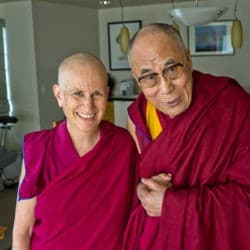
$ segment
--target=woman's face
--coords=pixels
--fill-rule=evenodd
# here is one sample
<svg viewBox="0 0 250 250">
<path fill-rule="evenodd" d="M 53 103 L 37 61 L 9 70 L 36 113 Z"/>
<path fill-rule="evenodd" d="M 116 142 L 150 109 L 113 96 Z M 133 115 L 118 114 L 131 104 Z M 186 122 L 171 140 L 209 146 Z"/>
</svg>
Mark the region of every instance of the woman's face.
<svg viewBox="0 0 250 250">
<path fill-rule="evenodd" d="M 59 98 L 57 98 L 59 106 L 62 107 L 67 120 L 67 126 L 69 130 L 76 132 L 76 130 L 82 132 L 91 133 L 95 133 L 98 129 L 98 127 L 105 113 L 108 96 L 109 89 L 107 86 L 107 74 L 100 65 L 93 63 L 94 64 L 78 65 L 70 68 L 62 73 L 63 75 L 64 82 L 62 85 L 58 86 L 59 90 Z"/>
</svg>

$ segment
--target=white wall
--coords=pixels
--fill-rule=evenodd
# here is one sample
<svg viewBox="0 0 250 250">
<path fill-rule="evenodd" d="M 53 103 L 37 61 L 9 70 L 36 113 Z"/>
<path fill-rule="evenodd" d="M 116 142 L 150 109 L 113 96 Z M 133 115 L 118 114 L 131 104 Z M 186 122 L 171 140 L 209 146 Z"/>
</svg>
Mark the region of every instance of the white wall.
<svg viewBox="0 0 250 250">
<path fill-rule="evenodd" d="M 14 114 L 19 120 L 17 124 L 8 132 L 7 141 L 8 148 L 15 148 L 19 150 L 23 134 L 31 130 L 39 129 L 39 114 L 38 101 L 37 84 L 35 60 L 35 55 L 33 35 L 32 10 L 30 1 L 23 2 L 1 3 L 0 6 L 0 17 L 5 19 L 7 30 L 7 43 L 9 56 L 10 81 L 12 92 L 12 96 L 14 107 Z"/>
<path fill-rule="evenodd" d="M 19 122 L 9 132 L 8 148 L 20 149 L 22 136 L 27 132 L 51 126 L 51 121 L 56 120 L 62 117 L 51 93 L 51 88 L 57 77 L 57 67 L 61 59 L 65 56 L 80 50 L 87 50 L 101 57 L 108 69 L 109 68 L 108 53 L 107 22 L 121 21 L 121 8 L 94 10 L 66 5 L 52 4 L 44 2 L 32 2 L 28 0 L 18 2 L 0 3 L 0 17 L 6 21 L 8 39 L 10 79 L 14 104 L 14 114 L 19 118 Z M 248 11 L 250 7 L 250 0 L 240 0 L 238 12 L 244 27 L 244 39 L 243 48 L 236 51 L 235 56 L 221 56 L 197 57 L 193 58 L 194 67 L 203 71 L 221 75 L 230 75 L 238 79 L 241 84 L 250 86 L 250 72 L 249 68 L 250 48 L 250 34 L 249 30 L 250 22 Z M 162 4 L 139 7 L 124 8 L 124 20 L 133 20 L 138 19 L 142 20 L 143 25 L 154 22 L 172 22 L 166 13 L 172 7 L 168 4 Z M 206 2 L 200 1 L 200 5 L 209 3 L 221 6 L 234 6 L 235 0 L 211 0 Z M 128 71 L 111 71 L 112 75 L 119 81 L 130 77 L 132 73 Z M 233 19 L 233 7 L 231 7 L 222 19 Z M 186 40 L 186 27 L 182 26 L 181 32 Z M 192 4 L 180 3 L 177 6 L 189 6 Z"/>
<path fill-rule="evenodd" d="M 0 3 L 0 18 L 5 19 L 7 28 L 9 57 L 10 78 L 14 109 L 14 114 L 19 120 L 17 124 L 8 132 L 7 141 L 7 148 L 20 150 L 22 138 L 25 133 L 43 128 L 48 128 L 52 126 L 52 121 L 61 119 L 63 116 L 52 94 L 52 86 L 57 80 L 57 69 L 60 62 L 64 57 L 80 51 L 88 51 L 99 57 L 99 40 L 98 17 L 98 11 L 96 10 L 67 5 L 55 4 L 44 2 L 35 2 L 27 1 L 4 3 Z"/>
<path fill-rule="evenodd" d="M 90 9 L 67 5 L 54 4 L 43 2 L 33 2 L 33 11 L 34 33 L 37 71 L 38 83 L 39 102 L 40 122 L 41 128 L 47 128 L 51 127 L 53 121 L 62 119 L 63 115 L 57 106 L 55 99 L 52 93 L 52 85 L 57 82 L 57 70 L 59 64 L 63 58 L 76 52 L 83 51 L 87 51 L 99 56 L 99 40 L 98 17 L 98 11 L 96 10 Z"/>
<path fill-rule="evenodd" d="M 250 22 L 249 14 L 250 4 L 250 0 L 240 0 L 238 6 L 238 15 L 241 19 L 244 29 L 244 35 L 243 48 L 236 50 L 235 55 L 229 56 L 205 56 L 193 57 L 193 62 L 194 68 L 202 71 L 219 75 L 229 75 L 235 78 L 243 85 L 248 85 L 250 88 L 250 72 L 249 68 L 250 56 L 250 34 L 249 30 Z M 172 23 L 172 22 L 167 13 L 173 7 L 169 4 L 161 4 L 157 5 L 151 5 L 140 7 L 130 7 L 124 8 L 124 21 L 137 20 L 142 20 L 142 25 L 143 25 L 155 22 L 161 22 Z M 108 49 L 107 24 L 109 22 L 117 22 L 121 21 L 121 8 L 114 8 L 112 9 L 103 9 L 99 10 L 100 43 L 100 52 L 101 58 L 105 63 L 106 67 L 109 68 Z M 220 18 L 221 20 L 228 19 L 233 19 L 233 8 L 236 0 L 220 0 L 222 1 L 213 0 L 209 1 L 200 1 L 200 6 L 207 5 L 224 6 L 228 7 L 227 12 Z M 111 75 L 118 81 L 131 77 L 130 71 L 110 71 Z M 181 33 L 187 45 L 187 27 L 180 25 L 181 29 Z M 194 3 L 179 3 L 174 5 L 177 7 L 194 6 Z"/>
</svg>

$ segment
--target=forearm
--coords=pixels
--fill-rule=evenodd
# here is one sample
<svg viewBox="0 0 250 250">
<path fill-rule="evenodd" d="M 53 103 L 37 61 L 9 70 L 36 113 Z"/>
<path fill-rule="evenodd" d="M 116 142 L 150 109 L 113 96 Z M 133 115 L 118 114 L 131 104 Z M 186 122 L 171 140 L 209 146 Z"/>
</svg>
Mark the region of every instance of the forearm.
<svg viewBox="0 0 250 250">
<path fill-rule="evenodd" d="M 216 249 L 225 249 L 229 244 L 236 247 L 227 249 L 249 249 L 245 247 L 248 237 L 245 232 L 250 229 L 250 221 L 245 218 L 249 218 L 249 191 L 247 187 L 234 183 L 227 183 L 212 186 L 204 185 L 198 187 L 186 188 L 172 188 L 166 191 L 162 213 L 160 219 L 162 228 L 168 228 L 165 239 L 171 250 L 176 247 L 178 241 L 180 245 L 183 239 L 181 235 L 185 238 L 185 244 L 189 245 L 191 249 L 201 249 L 205 250 Z M 225 244 L 220 248 L 217 247 L 218 242 Z M 179 234 L 180 238 L 176 237 L 176 232 L 183 232 Z M 175 242 L 170 240 L 175 238 Z M 209 245 L 207 243 L 209 238 Z"/>
<path fill-rule="evenodd" d="M 23 234 L 15 232 L 13 232 L 13 233 L 12 250 L 29 250 L 30 248 L 30 240 L 31 238 L 29 234 L 27 233 L 28 234 Z"/>
<path fill-rule="evenodd" d="M 17 201 L 16 206 L 15 216 L 13 229 L 12 234 L 12 249 L 15 250 L 29 250 L 30 248 L 30 242 L 33 231 L 33 228 L 35 220 L 34 215 L 34 211 L 36 204 L 36 197 L 28 199 L 20 200 Z M 21 184 L 24 176 L 24 172 L 25 168 L 23 164 L 20 181 Z"/>
<path fill-rule="evenodd" d="M 162 212 L 161 216 L 163 221 L 170 220 L 175 222 L 175 227 L 179 223 L 179 229 L 184 228 L 187 230 L 190 228 L 194 229 L 201 233 L 201 231 L 203 236 L 211 234 L 209 233 L 220 235 L 223 239 L 228 234 L 227 230 L 232 229 L 239 232 L 246 227 L 244 224 L 249 216 L 249 199 L 250 195 L 249 191 L 249 187 L 232 182 L 227 183 L 221 183 L 213 186 L 205 185 L 189 188 L 172 188 L 167 190 L 164 199 Z"/>
<path fill-rule="evenodd" d="M 229 209 L 230 206 L 233 209 L 235 209 L 239 206 L 245 205 L 247 207 L 249 199 L 249 188 L 241 184 L 238 184 L 234 182 L 230 182 L 228 183 L 222 183 L 215 185 L 211 186 L 207 185 L 201 185 L 197 187 L 183 188 L 178 187 L 178 189 L 174 186 L 166 191 L 163 204 L 165 213 L 168 213 L 167 209 L 171 207 L 172 209 L 175 206 L 179 207 L 181 204 L 186 206 L 192 206 L 193 211 L 198 214 L 204 213 L 205 209 L 214 209 L 216 210 L 225 208 Z"/>
</svg>

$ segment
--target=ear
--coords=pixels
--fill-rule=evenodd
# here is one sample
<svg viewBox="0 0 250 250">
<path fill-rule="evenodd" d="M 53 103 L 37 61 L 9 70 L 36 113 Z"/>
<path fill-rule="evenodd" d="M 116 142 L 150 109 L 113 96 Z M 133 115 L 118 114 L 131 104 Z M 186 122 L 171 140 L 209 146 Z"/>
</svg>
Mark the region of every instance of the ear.
<svg viewBox="0 0 250 250">
<path fill-rule="evenodd" d="M 131 70 L 131 72 L 138 85 L 139 85 L 138 80 L 138 78 L 133 70 Z"/>
<path fill-rule="evenodd" d="M 106 95 L 109 96 L 110 91 L 110 87 L 108 86 L 107 85 L 106 91 Z"/>
<path fill-rule="evenodd" d="M 54 95 L 57 100 L 58 106 L 61 107 L 63 106 L 63 94 L 61 89 L 59 85 L 58 84 L 54 84 L 53 87 L 53 91 Z"/>
<path fill-rule="evenodd" d="M 190 50 L 189 48 L 186 48 L 185 52 L 188 64 L 191 70 L 192 68 L 193 70 L 192 60 Z"/>
</svg>

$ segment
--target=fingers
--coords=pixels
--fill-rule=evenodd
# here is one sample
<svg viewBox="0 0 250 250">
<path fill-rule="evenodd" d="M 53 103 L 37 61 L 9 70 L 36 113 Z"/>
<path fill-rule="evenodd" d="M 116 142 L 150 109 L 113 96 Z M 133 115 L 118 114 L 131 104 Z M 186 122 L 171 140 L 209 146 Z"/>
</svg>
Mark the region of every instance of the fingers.
<svg viewBox="0 0 250 250">
<path fill-rule="evenodd" d="M 141 203 L 144 208 L 145 209 L 148 198 L 149 200 L 150 191 L 147 187 L 147 186 L 141 183 L 139 183 L 137 187 L 137 196 Z"/>
<path fill-rule="evenodd" d="M 141 182 L 146 186 L 147 186 L 149 190 L 159 191 L 163 189 L 164 188 L 163 184 L 159 182 L 154 180 L 152 178 L 150 179 L 141 179 Z"/>
<path fill-rule="evenodd" d="M 142 180 L 140 181 L 148 187 L 148 189 L 156 191 L 164 191 L 168 188 L 172 186 L 172 175 L 170 174 L 160 174 L 158 175 L 148 179 L 144 178 L 140 179 Z"/>
<path fill-rule="evenodd" d="M 148 216 L 160 216 L 161 214 L 163 201 L 165 192 L 163 191 L 149 191 L 146 187 L 145 189 L 145 184 L 143 188 L 142 186 L 142 191 L 140 197 L 141 204 L 145 210 Z"/>
<path fill-rule="evenodd" d="M 159 182 L 163 182 L 163 183 L 165 182 L 172 181 L 172 175 L 170 173 L 166 174 L 164 173 L 162 173 L 158 175 L 152 177 L 152 179 Z"/>
<path fill-rule="evenodd" d="M 172 183 L 172 179 L 173 179 L 172 175 L 170 174 L 161 173 L 161 174 L 154 176 L 151 178 L 145 179 L 147 178 L 142 178 L 140 183 L 138 184 L 137 189 L 137 196 L 146 212 L 148 216 L 160 216 L 161 214 L 163 201 L 165 193 L 165 191 L 173 185 Z"/>
</svg>

